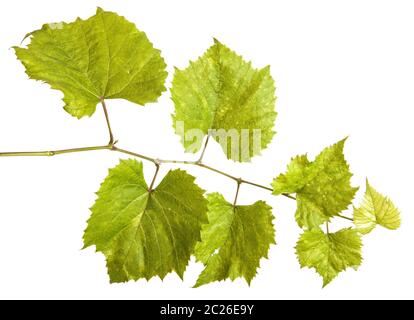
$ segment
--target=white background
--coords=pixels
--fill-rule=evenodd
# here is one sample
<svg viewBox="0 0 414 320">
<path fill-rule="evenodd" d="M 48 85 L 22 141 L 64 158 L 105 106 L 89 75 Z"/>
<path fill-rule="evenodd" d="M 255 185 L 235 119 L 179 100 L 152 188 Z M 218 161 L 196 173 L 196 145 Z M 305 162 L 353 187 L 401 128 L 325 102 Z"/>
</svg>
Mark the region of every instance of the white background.
<svg viewBox="0 0 414 320">
<path fill-rule="evenodd" d="M 414 298 L 413 245 L 414 237 L 413 186 L 414 44 L 414 9 L 412 1 L 274 1 L 216 1 L 139 1 L 135 0 L 101 1 L 21 1 L 16 0 L 0 3 L 0 151 L 53 149 L 103 144 L 108 140 L 101 108 L 91 118 L 76 120 L 62 110 L 61 92 L 51 90 L 48 85 L 28 79 L 10 47 L 19 44 L 24 35 L 47 22 L 72 21 L 78 16 L 86 18 L 94 14 L 97 5 L 125 16 L 146 33 L 165 58 L 170 72 L 168 87 L 174 66 L 183 68 L 207 49 L 216 37 L 259 67 L 269 64 L 277 85 L 277 135 L 268 149 L 250 164 L 237 164 L 227 161 L 218 146 L 211 144 L 206 157 L 207 163 L 264 184 L 269 184 L 274 176 L 283 171 L 291 156 L 307 152 L 312 158 L 323 148 L 349 135 L 345 152 L 354 174 L 353 184 L 363 185 L 366 175 L 379 191 L 390 196 L 402 211 L 402 228 L 396 232 L 379 228 L 364 238 L 363 263 L 358 271 L 345 271 L 325 289 L 321 289 L 322 279 L 312 270 L 299 268 L 293 248 L 300 232 L 294 221 L 295 203 L 288 199 L 274 197 L 264 190 L 243 186 L 239 202 L 247 204 L 262 198 L 274 207 L 278 245 L 271 248 L 269 260 L 262 260 L 260 269 L 250 288 L 241 280 L 216 283 L 196 289 L 191 288 L 203 266 L 192 262 L 187 270 L 183 284 L 176 275 L 170 275 L 162 282 L 157 278 L 124 284 L 109 284 L 103 255 L 95 253 L 93 247 L 82 251 L 82 236 L 97 189 L 111 167 L 117 164 L 119 155 L 104 151 L 66 155 L 49 158 L 0 158 L 0 298 L 106 298 L 161 299 L 176 298 L 261 299 L 314 298 Z M 120 146 L 156 157 L 194 159 L 193 155 L 185 155 L 177 137 L 173 133 L 170 116 L 174 106 L 166 91 L 157 103 L 142 107 L 123 101 L 109 101 L 108 106 L 114 131 Z M 198 168 L 186 168 L 204 189 L 221 192 L 230 200 L 234 195 L 234 182 Z M 147 177 L 153 174 L 152 164 L 145 164 Z M 355 199 L 357 204 L 364 191 L 363 186 Z"/>
</svg>

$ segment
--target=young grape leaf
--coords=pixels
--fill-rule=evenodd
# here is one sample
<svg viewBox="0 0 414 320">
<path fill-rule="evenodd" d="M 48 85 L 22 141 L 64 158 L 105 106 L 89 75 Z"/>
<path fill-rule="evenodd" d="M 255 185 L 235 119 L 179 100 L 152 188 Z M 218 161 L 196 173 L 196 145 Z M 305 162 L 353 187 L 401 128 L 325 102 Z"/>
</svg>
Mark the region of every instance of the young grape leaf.
<svg viewBox="0 0 414 320">
<path fill-rule="evenodd" d="M 373 230 L 377 224 L 378 224 L 388 229 L 394 230 L 399 228 L 401 223 L 399 211 L 388 197 L 383 196 L 372 187 L 367 180 L 366 183 L 366 192 L 362 204 L 360 208 L 354 208 L 354 222 L 359 232 L 363 234 L 367 234 Z"/>
<path fill-rule="evenodd" d="M 349 267 L 356 268 L 361 265 L 362 259 L 361 252 L 362 242 L 360 237 L 355 229 L 347 228 L 334 233 L 325 234 L 321 229 L 316 229 L 304 231 L 299 240 L 296 247 L 296 253 L 301 267 L 315 268 L 316 272 L 323 277 L 323 287 L 330 283 L 339 273 L 345 270 Z"/>
<path fill-rule="evenodd" d="M 347 208 L 351 203 L 358 188 L 353 188 L 350 183 L 352 175 L 343 154 L 344 143 L 346 138 L 333 145 L 324 149 L 316 158 L 313 162 L 309 162 L 306 155 L 295 157 L 288 166 L 287 172 L 278 176 L 272 183 L 274 195 L 285 193 L 296 193 L 297 197 L 297 208 L 295 216 L 300 227 L 309 229 L 316 228 L 320 225 Z"/>
<path fill-rule="evenodd" d="M 295 193 L 299 190 L 303 188 L 307 182 L 306 170 L 305 170 L 310 163 L 306 155 L 295 156 L 288 165 L 286 174 L 281 174 L 274 180 L 272 185 L 274 194 L 291 193 Z"/>
<path fill-rule="evenodd" d="M 202 223 L 207 223 L 205 192 L 194 183 L 194 177 L 181 170 L 170 171 L 155 190 L 149 191 L 143 175 L 143 168 L 142 163 L 132 160 L 121 160 L 120 164 L 111 170 L 97 194 L 98 198 L 91 209 L 92 213 L 84 237 L 85 248 L 93 245 L 106 256 L 108 271 L 111 282 L 124 282 L 142 278 L 149 279 L 157 275 L 162 279 L 169 273 L 174 271 L 182 278 L 188 262 L 196 244 L 200 239 L 200 232 Z"/>
<path fill-rule="evenodd" d="M 199 277 L 195 285 L 197 287 L 215 281 L 219 281 L 228 278 L 232 280 L 239 277 L 244 277 L 249 284 L 256 274 L 256 271 L 260 263 L 260 259 L 267 256 L 270 245 L 275 243 L 275 233 L 272 221 L 274 218 L 272 214 L 272 208 L 262 201 L 246 206 L 234 206 L 226 201 L 222 195 L 217 193 L 212 193 L 207 196 L 208 204 L 208 215 L 209 223 L 202 227 L 201 238 L 201 242 L 197 243 L 195 253 L 197 259 L 205 264 L 205 268 Z"/>
<path fill-rule="evenodd" d="M 202 140 L 185 139 L 186 134 L 196 130 L 200 131 L 201 135 L 211 134 L 221 145 L 228 158 L 237 161 L 250 161 L 251 157 L 260 153 L 261 149 L 265 148 L 274 136 L 273 126 L 277 114 L 274 110 L 275 104 L 275 86 L 268 67 L 259 70 L 255 69 L 234 52 L 215 39 L 213 46 L 208 49 L 206 53 L 195 62 L 191 62 L 189 67 L 183 70 L 176 69 L 171 89 L 172 97 L 175 104 L 175 113 L 173 119 L 176 132 L 181 135 L 183 145 L 188 152 L 196 152 L 201 148 Z M 184 129 L 180 128 L 183 123 Z"/>
<path fill-rule="evenodd" d="M 50 84 L 52 88 L 62 91 L 64 95 L 65 110 L 72 115 L 79 118 L 92 115 L 101 99 L 125 99 L 141 105 L 156 101 L 165 89 L 164 83 L 167 75 L 165 62 L 161 56 L 159 50 L 155 49 L 144 33 L 138 30 L 135 25 L 119 15 L 98 8 L 95 15 L 86 20 L 78 19 L 71 23 L 63 23 L 45 24 L 41 29 L 31 33 L 31 42 L 26 48 L 14 47 L 17 57 L 23 63 L 30 78 L 43 81 Z"/>
</svg>

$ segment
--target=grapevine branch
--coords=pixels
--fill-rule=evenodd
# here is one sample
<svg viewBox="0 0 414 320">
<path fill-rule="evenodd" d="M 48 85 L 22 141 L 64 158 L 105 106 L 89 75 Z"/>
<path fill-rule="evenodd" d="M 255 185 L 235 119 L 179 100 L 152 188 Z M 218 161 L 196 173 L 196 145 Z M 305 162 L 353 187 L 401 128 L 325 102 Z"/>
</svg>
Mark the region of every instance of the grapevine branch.
<svg viewBox="0 0 414 320">
<path fill-rule="evenodd" d="M 100 150 L 104 150 L 111 149 L 109 145 L 105 145 L 101 146 L 97 146 L 85 147 L 66 149 L 59 150 L 45 151 L 36 151 L 14 152 L 2 152 L 0 153 L 0 157 L 6 157 L 27 156 L 51 156 L 70 153 L 82 152 Z"/>
<path fill-rule="evenodd" d="M 149 161 L 158 166 L 163 163 L 174 163 L 188 165 L 192 165 L 196 166 L 215 172 L 219 174 L 227 177 L 237 182 L 238 180 L 242 185 L 242 183 L 254 186 L 269 191 L 273 191 L 273 189 L 269 187 L 243 179 L 239 178 L 220 170 L 199 162 L 199 160 L 195 161 L 181 160 L 166 160 L 153 158 L 151 157 L 115 146 L 114 142 L 110 144 L 98 146 L 93 146 L 58 150 L 40 151 L 9 152 L 0 152 L 0 157 L 9 157 L 32 156 L 43 156 L 48 157 L 62 154 L 82 152 L 100 150 L 108 150 L 117 152 L 125 154 L 145 160 Z M 281 194 L 288 198 L 296 200 L 294 196 L 290 194 Z"/>
<path fill-rule="evenodd" d="M 114 136 L 111 127 L 107 109 L 104 98 L 100 100 L 102 105 L 106 121 L 109 135 L 109 141 L 107 145 L 75 148 L 59 150 L 42 151 L 8 152 L 0 152 L 0 157 L 29 156 L 53 156 L 61 154 L 81 152 L 100 150 L 109 150 L 114 151 L 132 156 L 152 162 L 156 167 L 156 171 L 153 179 L 150 185 L 149 189 L 152 190 L 161 164 L 164 163 L 174 163 L 190 165 L 194 165 L 217 173 L 227 177 L 237 182 L 239 189 L 240 184 L 244 183 L 273 192 L 272 188 L 239 178 L 207 165 L 202 162 L 209 140 L 209 136 L 207 136 L 205 143 L 200 156 L 197 161 L 177 160 L 163 160 L 154 158 L 131 151 L 116 147 L 115 144 L 118 142 L 114 140 Z M 294 196 L 287 194 L 282 195 L 295 200 Z"/>
<path fill-rule="evenodd" d="M 156 169 L 152 180 L 149 187 L 150 193 L 153 189 L 161 164 L 166 163 L 172 163 L 197 166 L 211 171 L 224 176 L 236 182 L 237 184 L 236 194 L 234 200 L 233 207 L 235 207 L 237 202 L 238 197 L 241 184 L 246 184 L 272 192 L 274 192 L 272 188 L 234 176 L 230 174 L 210 166 L 203 163 L 203 159 L 206 151 L 210 136 L 208 135 L 205 142 L 199 157 L 197 161 L 181 160 L 166 160 L 154 158 L 128 150 L 116 147 L 117 140 L 115 140 L 111 127 L 107 108 L 104 99 L 101 99 L 101 103 L 104 113 L 109 136 L 109 141 L 107 145 L 83 147 L 57 150 L 43 151 L 6 152 L 0 152 L 0 157 L 32 156 L 47 156 L 47 157 L 64 154 L 82 152 L 101 150 L 108 150 L 128 155 L 151 162 L 155 165 Z M 296 197 L 290 194 L 282 193 L 283 196 L 296 201 Z M 345 220 L 353 221 L 353 219 L 348 217 L 337 214 L 337 216 Z M 326 226 L 326 230 L 329 235 L 329 227 L 327 221 Z"/>
<path fill-rule="evenodd" d="M 156 171 L 153 179 L 150 185 L 149 189 L 152 190 L 161 164 L 166 163 L 174 163 L 186 165 L 194 165 L 211 171 L 224 176 L 236 182 L 237 184 L 237 194 L 241 184 L 246 184 L 272 192 L 272 188 L 234 176 L 230 174 L 210 166 L 203 163 L 203 159 L 209 140 L 209 135 L 207 137 L 199 158 L 195 161 L 183 160 L 166 160 L 154 158 L 128 150 L 116 147 L 116 143 L 119 141 L 114 140 L 114 136 L 111 127 L 107 108 L 104 99 L 101 99 L 101 105 L 102 105 L 106 121 L 109 135 L 109 141 L 107 145 L 94 146 L 74 148 L 57 150 L 41 151 L 8 152 L 0 152 L 0 157 L 40 156 L 47 156 L 47 157 L 64 154 L 71 153 L 83 152 L 101 150 L 108 150 L 125 154 L 151 162 L 156 166 Z M 296 200 L 296 197 L 290 194 L 284 193 L 282 195 L 290 199 Z M 338 217 L 352 221 L 354 219 L 339 215 Z"/>
<path fill-rule="evenodd" d="M 117 147 L 116 145 L 118 141 L 114 139 L 114 134 L 113 134 L 107 108 L 104 99 L 101 99 L 101 103 L 107 125 L 109 137 L 109 141 L 107 145 L 84 147 L 67 149 L 43 151 L 31 151 L 9 152 L 0 152 L 0 157 L 49 157 L 63 154 L 101 150 L 106 150 L 113 151 L 125 154 L 151 162 L 155 165 L 155 172 L 148 190 L 152 192 L 161 164 L 166 163 L 174 163 L 186 165 L 191 165 L 206 169 L 226 177 L 236 182 L 237 184 L 236 195 L 234 199 L 233 207 L 236 206 L 238 196 L 241 184 L 246 184 L 272 192 L 274 192 L 272 188 L 257 183 L 233 176 L 233 175 L 210 166 L 203 163 L 203 159 L 206 151 L 210 136 L 208 134 L 199 158 L 195 161 L 185 160 L 166 160 L 154 158 L 135 152 Z M 287 193 L 282 193 L 282 196 L 296 201 L 296 197 Z M 338 214 L 337 217 L 352 221 L 354 219 Z M 329 235 L 329 222 L 326 222 L 326 231 Z"/>
</svg>

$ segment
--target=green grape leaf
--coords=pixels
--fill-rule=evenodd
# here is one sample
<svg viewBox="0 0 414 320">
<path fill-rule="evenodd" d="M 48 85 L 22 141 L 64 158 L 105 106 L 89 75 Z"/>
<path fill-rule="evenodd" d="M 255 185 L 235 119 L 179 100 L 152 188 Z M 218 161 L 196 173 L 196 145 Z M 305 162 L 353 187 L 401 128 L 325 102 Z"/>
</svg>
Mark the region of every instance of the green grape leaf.
<svg viewBox="0 0 414 320">
<path fill-rule="evenodd" d="M 195 285 L 197 287 L 211 282 L 223 280 L 227 278 L 233 280 L 239 277 L 244 277 L 249 285 L 256 274 L 256 271 L 260 264 L 260 259 L 264 257 L 267 258 L 269 248 L 271 244 L 275 244 L 275 233 L 272 221 L 274 218 L 272 214 L 272 208 L 262 201 L 259 201 L 251 205 L 234 206 L 226 201 L 222 195 L 218 193 L 212 193 L 207 196 L 208 204 L 208 215 L 209 223 L 202 227 L 201 238 L 201 242 L 197 243 L 195 253 L 197 260 L 205 263 L 205 268 L 200 275 Z"/>
<path fill-rule="evenodd" d="M 327 221 L 329 221 L 329 216 L 325 213 L 324 208 L 302 194 L 297 194 L 296 198 L 297 204 L 297 209 L 295 213 L 295 218 L 299 226 L 302 228 L 310 229 L 317 228 L 322 224 Z"/>
<path fill-rule="evenodd" d="M 310 229 L 319 227 L 320 225 L 347 208 L 351 203 L 358 188 L 351 187 L 350 180 L 352 176 L 343 154 L 343 149 L 346 138 L 333 145 L 324 149 L 316 158 L 313 162 L 309 162 L 306 156 L 299 156 L 293 159 L 289 165 L 286 173 L 278 176 L 272 183 L 274 195 L 285 193 L 296 193 L 297 197 L 297 210 L 295 215 L 298 225 L 302 228 Z"/>
<path fill-rule="evenodd" d="M 80 118 L 84 116 L 90 116 L 95 112 L 96 106 L 102 99 L 125 99 L 141 105 L 156 101 L 162 92 L 166 90 L 164 84 L 167 74 L 165 70 L 166 66 L 159 50 L 155 49 L 145 34 L 137 29 L 135 25 L 119 15 L 98 8 L 95 15 L 86 20 L 78 19 L 71 23 L 62 23 L 46 24 L 40 29 L 29 34 L 31 41 L 27 48 L 14 47 L 17 57 L 23 64 L 30 78 L 48 83 L 53 88 L 63 92 L 64 109 L 73 116 Z"/>
<path fill-rule="evenodd" d="M 120 164 L 111 170 L 97 193 L 98 198 L 91 209 L 92 213 L 84 237 L 85 248 L 95 244 L 97 251 L 101 252 L 106 256 L 108 271 L 111 282 L 124 282 L 142 278 L 149 279 L 157 275 L 162 279 L 169 273 L 174 271 L 182 278 L 190 257 L 193 253 L 196 244 L 200 239 L 201 224 L 207 223 L 207 206 L 203 191 L 194 182 L 194 177 L 180 170 L 170 171 L 155 190 L 149 191 L 143 175 L 143 164 L 135 160 L 121 160 Z"/>
<path fill-rule="evenodd" d="M 361 207 L 357 208 L 354 208 L 354 222 L 358 231 L 363 234 L 367 234 L 373 230 L 376 226 L 378 224 L 388 229 L 395 230 L 399 228 L 401 223 L 399 211 L 388 197 L 383 196 L 372 187 L 367 180 L 366 183 L 366 190 Z"/>
<path fill-rule="evenodd" d="M 221 146 L 228 158 L 237 161 L 248 161 L 269 144 L 274 134 L 273 128 L 276 116 L 275 107 L 275 85 L 270 73 L 269 66 L 259 70 L 255 69 L 240 56 L 215 39 L 214 45 L 209 48 L 204 55 L 194 62 L 191 62 L 189 67 L 183 70 L 175 69 L 171 92 L 175 107 L 175 112 L 173 119 L 176 133 L 180 135 L 186 152 L 196 152 L 201 149 L 202 139 L 194 139 L 198 131 L 202 137 L 208 134 L 214 137 Z"/>
<path fill-rule="evenodd" d="M 281 174 L 273 181 L 272 185 L 274 190 L 273 191 L 274 194 L 291 193 L 295 193 L 299 190 L 303 188 L 307 182 L 306 170 L 305 169 L 310 163 L 306 155 L 295 156 L 288 165 L 286 174 Z"/>
<path fill-rule="evenodd" d="M 325 234 L 321 229 L 306 230 L 301 236 L 296 246 L 296 253 L 301 267 L 315 268 L 316 272 L 323 277 L 323 287 L 330 283 L 339 273 L 350 267 L 355 269 L 360 266 L 362 259 L 361 253 L 362 243 L 361 239 L 358 233 L 355 229 L 347 228 L 334 233 Z"/>
</svg>

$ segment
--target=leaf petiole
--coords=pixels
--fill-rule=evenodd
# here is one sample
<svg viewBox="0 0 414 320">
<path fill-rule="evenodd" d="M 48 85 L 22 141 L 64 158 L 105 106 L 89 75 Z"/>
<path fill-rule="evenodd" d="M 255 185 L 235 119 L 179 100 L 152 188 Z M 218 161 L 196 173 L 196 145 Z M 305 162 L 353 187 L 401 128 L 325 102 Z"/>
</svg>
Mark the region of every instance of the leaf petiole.
<svg viewBox="0 0 414 320">
<path fill-rule="evenodd" d="M 109 140 L 108 145 L 113 145 L 114 143 L 114 136 L 112 131 L 111 126 L 107 109 L 106 104 L 104 98 L 101 98 L 101 104 L 103 108 L 104 113 L 106 121 L 109 134 Z"/>
</svg>

